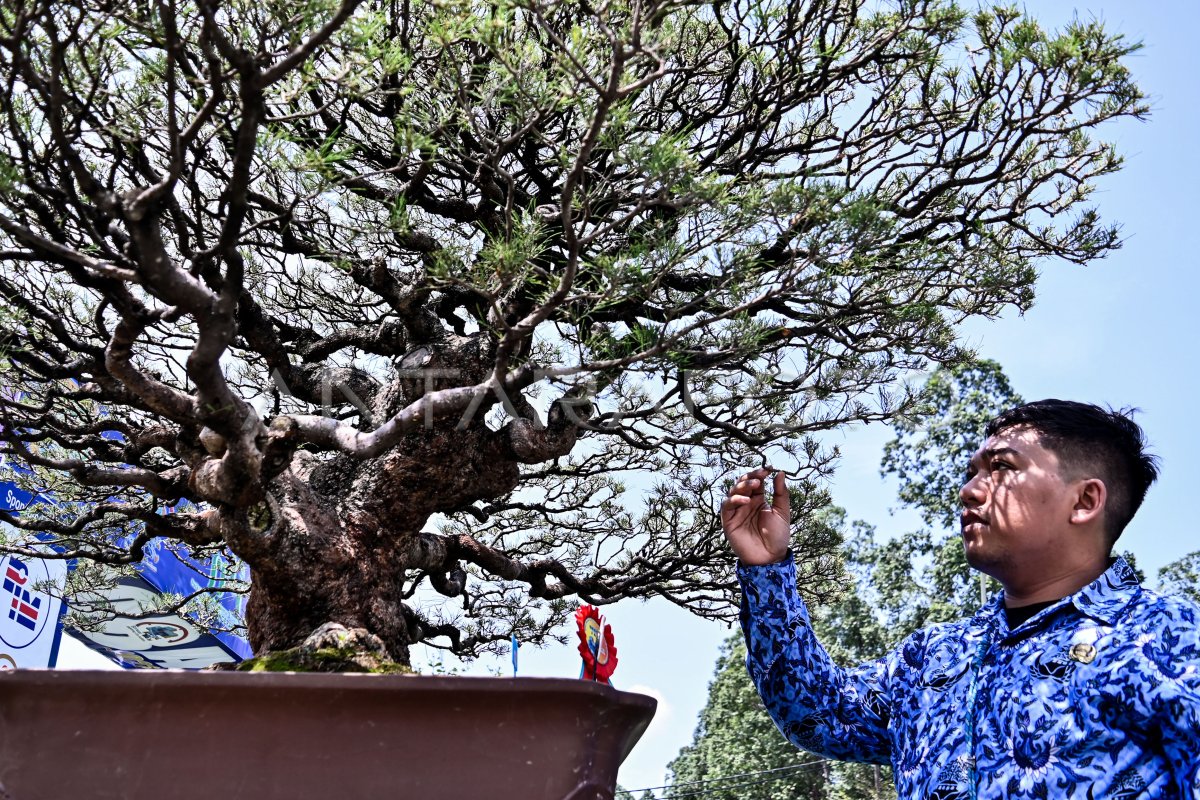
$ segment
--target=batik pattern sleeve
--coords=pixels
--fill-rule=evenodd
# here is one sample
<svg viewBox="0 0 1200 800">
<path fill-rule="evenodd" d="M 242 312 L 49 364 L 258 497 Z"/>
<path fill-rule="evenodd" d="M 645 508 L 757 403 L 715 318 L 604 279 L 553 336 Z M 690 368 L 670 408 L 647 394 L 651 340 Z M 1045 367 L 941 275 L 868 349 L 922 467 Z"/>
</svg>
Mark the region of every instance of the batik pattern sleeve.
<svg viewBox="0 0 1200 800">
<path fill-rule="evenodd" d="M 836 665 L 812 632 L 809 614 L 798 594 L 794 567 L 790 560 L 774 565 L 737 568 L 743 591 L 741 622 L 747 645 L 749 673 L 771 717 L 789 740 L 803 749 L 834 759 L 880 763 L 889 763 L 887 667 L 883 660 L 847 670 Z"/>
<path fill-rule="evenodd" d="M 1138 671 L 1150 685 L 1147 691 L 1161 731 L 1163 752 L 1182 800 L 1200 800 L 1200 629 L 1195 606 L 1164 598 L 1154 610 L 1153 623 L 1145 634 L 1139 638 L 1139 655 L 1144 667 Z"/>
</svg>

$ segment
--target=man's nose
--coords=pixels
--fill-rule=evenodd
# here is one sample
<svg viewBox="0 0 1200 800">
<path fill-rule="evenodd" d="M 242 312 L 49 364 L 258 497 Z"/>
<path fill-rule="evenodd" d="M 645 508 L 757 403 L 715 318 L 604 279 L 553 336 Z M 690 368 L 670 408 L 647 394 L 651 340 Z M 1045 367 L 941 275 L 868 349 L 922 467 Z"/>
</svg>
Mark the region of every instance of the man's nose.
<svg viewBox="0 0 1200 800">
<path fill-rule="evenodd" d="M 968 479 L 960 489 L 959 496 L 964 507 L 971 508 L 981 505 L 986 500 L 986 488 L 984 479 L 980 473 L 977 473 Z"/>
</svg>

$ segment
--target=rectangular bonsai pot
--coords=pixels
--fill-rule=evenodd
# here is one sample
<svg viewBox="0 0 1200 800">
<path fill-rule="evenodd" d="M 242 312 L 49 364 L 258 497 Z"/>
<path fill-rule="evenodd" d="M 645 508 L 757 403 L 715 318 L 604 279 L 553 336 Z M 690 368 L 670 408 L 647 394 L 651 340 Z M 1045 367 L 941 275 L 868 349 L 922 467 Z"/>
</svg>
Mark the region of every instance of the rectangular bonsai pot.
<svg viewBox="0 0 1200 800">
<path fill-rule="evenodd" d="M 419 800 L 610 800 L 619 766 L 649 724 L 657 701 L 578 679 L 481 678 L 309 673 L 115 672 L 17 670 L 0 673 L 0 799 L 9 800 L 213 800 L 404 798 Z"/>
</svg>

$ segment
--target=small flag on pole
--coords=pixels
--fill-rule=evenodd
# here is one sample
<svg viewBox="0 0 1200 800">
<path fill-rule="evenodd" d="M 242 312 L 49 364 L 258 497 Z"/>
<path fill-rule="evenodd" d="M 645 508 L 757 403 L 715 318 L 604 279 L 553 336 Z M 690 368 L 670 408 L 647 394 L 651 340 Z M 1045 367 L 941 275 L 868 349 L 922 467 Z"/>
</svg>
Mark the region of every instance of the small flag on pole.
<svg viewBox="0 0 1200 800">
<path fill-rule="evenodd" d="M 513 674 L 514 677 L 518 674 L 518 658 L 519 642 L 514 631 L 511 637 L 511 645 L 510 645 Z"/>
</svg>

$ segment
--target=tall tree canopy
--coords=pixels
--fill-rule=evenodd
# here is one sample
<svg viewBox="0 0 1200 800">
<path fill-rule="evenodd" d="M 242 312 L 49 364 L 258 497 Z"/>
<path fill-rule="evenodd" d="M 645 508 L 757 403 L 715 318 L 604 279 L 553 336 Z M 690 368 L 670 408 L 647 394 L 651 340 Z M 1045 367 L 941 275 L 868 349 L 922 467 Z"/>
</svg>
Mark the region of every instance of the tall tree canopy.
<svg viewBox="0 0 1200 800">
<path fill-rule="evenodd" d="M 327 621 L 368 632 L 401 663 L 419 640 L 470 655 L 517 634 L 528 641 L 548 636 L 573 594 L 595 603 L 660 594 L 702 614 L 728 614 L 732 577 L 714 519 L 716 477 L 764 457 L 809 475 L 827 465 L 813 435 L 850 422 L 891 418 L 913 402 L 893 381 L 907 369 L 961 358 L 953 327 L 964 318 L 1031 304 L 1037 264 L 1048 257 L 1083 263 L 1117 247 L 1118 235 L 1088 203 L 1095 179 L 1120 168 L 1120 157 L 1092 131 L 1105 121 L 1146 111 L 1123 60 L 1136 47 L 1086 21 L 1052 34 L 1007 6 L 969 12 L 946 0 L 738 0 L 704 3 L 679 0 L 302 0 L 8 0 L 0 9 L 0 291 L 4 298 L 0 449 L 14 481 L 54 493 L 62 504 L 1 516 L 19 530 L 52 536 L 62 556 L 122 565 L 139 559 L 152 536 L 233 551 L 253 570 L 247 624 L 256 651 L 293 647 Z M 660 482 L 640 500 L 622 496 L 629 475 L 654 471 Z M 429 604 L 423 587 L 458 601 Z"/>
<path fill-rule="evenodd" d="M 762 705 L 745 668 L 746 650 L 740 634 L 735 633 L 721 647 L 705 707 L 701 711 L 692 743 L 684 747 L 670 765 L 670 784 L 662 793 L 664 797 L 689 797 L 692 791 L 697 799 L 710 800 L 828 800 L 830 795 L 827 777 L 831 765 L 823 759 L 797 749 L 781 735 Z"/>
</svg>

